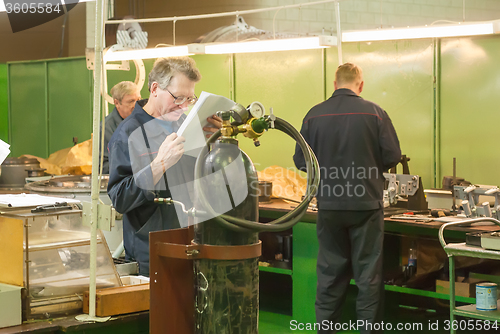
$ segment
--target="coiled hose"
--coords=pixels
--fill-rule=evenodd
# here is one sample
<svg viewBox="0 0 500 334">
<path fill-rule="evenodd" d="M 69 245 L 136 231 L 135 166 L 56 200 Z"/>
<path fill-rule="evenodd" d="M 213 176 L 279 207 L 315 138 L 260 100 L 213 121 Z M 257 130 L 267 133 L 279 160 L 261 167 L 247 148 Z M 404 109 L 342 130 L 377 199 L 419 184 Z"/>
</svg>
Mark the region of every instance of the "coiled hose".
<svg viewBox="0 0 500 334">
<path fill-rule="evenodd" d="M 268 223 L 263 223 L 251 221 L 227 215 L 218 215 L 213 209 L 209 203 L 201 186 L 201 182 L 203 163 L 202 157 L 208 152 L 212 143 L 214 143 L 221 134 L 220 130 L 212 135 L 207 142 L 206 146 L 200 153 L 196 162 L 195 169 L 195 187 L 200 190 L 197 195 L 201 205 L 214 220 L 224 227 L 231 230 L 239 232 L 277 232 L 289 229 L 298 222 L 305 213 L 311 200 L 315 195 L 319 186 L 320 179 L 318 162 L 315 155 L 300 133 L 290 124 L 282 119 L 276 117 L 275 124 L 275 128 L 283 132 L 293 138 L 299 145 L 304 155 L 307 172 L 307 189 L 304 198 L 300 204 L 293 210 L 281 217 Z"/>
</svg>

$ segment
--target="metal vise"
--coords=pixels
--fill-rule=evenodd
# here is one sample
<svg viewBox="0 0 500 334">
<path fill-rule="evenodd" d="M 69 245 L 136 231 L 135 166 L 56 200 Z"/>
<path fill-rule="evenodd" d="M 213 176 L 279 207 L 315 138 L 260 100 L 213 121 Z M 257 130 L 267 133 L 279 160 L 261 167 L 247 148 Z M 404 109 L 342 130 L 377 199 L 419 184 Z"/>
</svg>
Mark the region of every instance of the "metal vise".
<svg viewBox="0 0 500 334">
<path fill-rule="evenodd" d="M 464 214 L 468 217 L 492 217 L 500 220 L 500 190 L 497 186 L 473 185 L 469 186 L 454 186 L 453 194 L 455 198 L 461 200 Z M 490 203 L 488 202 L 479 203 L 479 196 L 490 196 L 495 198 L 495 203 L 493 208 L 490 207 Z"/>
<path fill-rule="evenodd" d="M 383 174 L 386 179 L 386 184 L 384 192 L 384 201 L 388 201 L 391 206 L 403 207 L 409 210 L 427 210 L 428 207 L 423 190 L 421 178 L 417 175 L 385 173 Z"/>
</svg>

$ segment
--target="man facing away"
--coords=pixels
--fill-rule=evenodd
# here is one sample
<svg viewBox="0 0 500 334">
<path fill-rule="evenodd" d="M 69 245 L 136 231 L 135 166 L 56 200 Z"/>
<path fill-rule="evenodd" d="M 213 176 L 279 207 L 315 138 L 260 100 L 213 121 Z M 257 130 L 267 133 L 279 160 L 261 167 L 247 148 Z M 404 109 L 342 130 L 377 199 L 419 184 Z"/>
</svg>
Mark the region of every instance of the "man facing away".
<svg viewBox="0 0 500 334">
<path fill-rule="evenodd" d="M 99 146 L 103 151 L 102 164 L 103 170 L 103 174 L 109 174 L 108 144 L 113 134 L 121 122 L 131 114 L 137 101 L 141 99 L 140 92 L 136 84 L 130 81 L 122 81 L 113 87 L 110 92 L 115 106 L 113 110 L 105 119 L 105 125 L 104 142 L 103 147 Z M 102 122 L 100 125 L 100 131 L 102 131 Z M 101 159 L 101 154 L 99 154 L 99 159 Z"/>
<path fill-rule="evenodd" d="M 335 76 L 335 91 L 329 99 L 313 107 L 304 118 L 301 133 L 316 155 L 320 166 L 321 180 L 317 195 L 318 204 L 317 233 L 319 248 L 317 263 L 317 276 L 318 280 L 315 306 L 317 322 L 323 325 L 318 333 L 335 333 L 333 324 L 340 322 L 342 306 L 345 300 L 350 280 L 353 275 L 359 291 L 357 296 L 356 307 L 357 318 L 367 325 L 357 329 L 364 333 L 374 333 L 369 324 L 380 323 L 383 309 L 383 274 L 382 270 L 384 229 L 383 200 L 384 178 L 383 173 L 400 162 L 401 154 L 398 137 L 387 113 L 377 105 L 360 97 L 364 84 L 361 68 L 351 63 L 346 63 L 338 67 Z M 305 170 L 305 161 L 301 150 L 297 144 L 294 161 L 298 169 Z"/>
</svg>

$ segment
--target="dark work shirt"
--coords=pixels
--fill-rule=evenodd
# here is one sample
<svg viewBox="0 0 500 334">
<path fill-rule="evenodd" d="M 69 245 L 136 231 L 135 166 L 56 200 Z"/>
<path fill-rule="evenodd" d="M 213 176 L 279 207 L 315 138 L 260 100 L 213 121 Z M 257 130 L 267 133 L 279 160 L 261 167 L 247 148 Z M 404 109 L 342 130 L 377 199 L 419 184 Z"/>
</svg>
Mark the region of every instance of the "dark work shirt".
<svg viewBox="0 0 500 334">
<path fill-rule="evenodd" d="M 313 107 L 306 115 L 302 124 L 301 133 L 316 155 L 320 166 L 321 180 L 317 195 L 319 208 L 327 210 L 372 210 L 383 207 L 383 192 L 385 179 L 383 175 L 388 169 L 395 166 L 401 159 L 401 152 L 397 135 L 392 123 L 386 112 L 376 104 L 362 98 L 349 89 L 337 89 L 329 99 Z M 305 160 L 300 148 L 297 144 L 294 159 L 296 167 L 305 171 Z"/>
<path fill-rule="evenodd" d="M 133 111 L 117 128 L 109 143 L 109 174 L 108 193 L 116 210 L 124 214 L 124 218 L 136 231 L 143 230 L 145 239 L 149 231 L 178 228 L 180 223 L 173 205 L 160 205 L 153 202 L 155 197 L 167 198 L 172 196 L 170 187 L 181 187 L 194 179 L 194 159 L 190 157 L 183 157 L 166 172 L 170 177 L 165 176 L 156 184 L 152 184 L 152 175 L 150 164 L 158 152 L 159 147 L 168 135 L 166 127 L 176 131 L 184 119 L 184 115 L 176 122 L 170 122 L 167 126 L 144 111 L 143 107 L 148 100 L 142 100 L 137 102 Z M 185 189 L 182 196 L 173 199 L 182 201 L 188 209 L 192 206 L 189 195 L 193 195 Z"/>
</svg>

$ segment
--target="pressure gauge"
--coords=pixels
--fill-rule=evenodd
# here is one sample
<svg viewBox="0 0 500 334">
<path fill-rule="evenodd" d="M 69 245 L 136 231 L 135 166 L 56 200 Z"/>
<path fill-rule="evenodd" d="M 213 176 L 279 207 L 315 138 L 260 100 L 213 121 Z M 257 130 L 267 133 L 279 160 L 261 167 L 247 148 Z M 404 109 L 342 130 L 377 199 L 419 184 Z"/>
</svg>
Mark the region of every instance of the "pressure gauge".
<svg viewBox="0 0 500 334">
<path fill-rule="evenodd" d="M 257 118 L 263 117 L 265 114 L 265 109 L 263 105 L 259 102 L 256 101 L 256 102 L 251 103 L 248 109 L 252 117 Z"/>
</svg>

